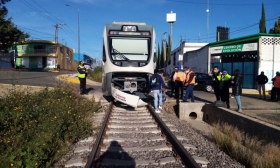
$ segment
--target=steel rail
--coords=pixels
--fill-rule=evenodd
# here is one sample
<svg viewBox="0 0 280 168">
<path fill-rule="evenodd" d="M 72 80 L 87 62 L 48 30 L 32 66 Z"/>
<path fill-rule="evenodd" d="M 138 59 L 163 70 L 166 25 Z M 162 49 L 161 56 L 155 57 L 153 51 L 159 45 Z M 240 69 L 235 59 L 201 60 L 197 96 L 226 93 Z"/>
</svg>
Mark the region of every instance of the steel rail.
<svg viewBox="0 0 280 168">
<path fill-rule="evenodd" d="M 170 130 L 157 114 L 155 112 L 151 105 L 148 105 L 148 108 L 151 113 L 151 114 L 161 129 L 162 131 L 165 135 L 167 139 L 171 144 L 178 155 L 180 156 L 182 161 L 187 168 L 198 168 L 202 167 L 198 165 L 198 164 L 193 158 L 179 141 L 176 137 Z"/>
<path fill-rule="evenodd" d="M 92 168 L 94 163 L 94 160 L 98 151 L 100 143 L 101 143 L 102 137 L 105 132 L 106 127 L 112 110 L 113 106 L 113 102 L 111 102 L 106 112 L 104 121 L 101 128 L 100 132 L 99 132 L 96 140 L 93 147 L 91 152 L 88 158 L 87 162 L 85 166 L 85 168 Z"/>
</svg>

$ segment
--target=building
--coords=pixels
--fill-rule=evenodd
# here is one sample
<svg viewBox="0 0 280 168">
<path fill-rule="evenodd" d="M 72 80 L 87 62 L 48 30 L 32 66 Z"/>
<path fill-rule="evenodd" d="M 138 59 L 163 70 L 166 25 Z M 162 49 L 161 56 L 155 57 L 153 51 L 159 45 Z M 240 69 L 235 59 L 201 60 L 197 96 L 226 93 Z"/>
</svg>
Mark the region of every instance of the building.
<svg viewBox="0 0 280 168">
<path fill-rule="evenodd" d="M 170 62 L 168 64 L 165 72 L 170 75 L 174 69 L 174 68 L 178 66 L 178 65 L 183 66 L 183 65 L 182 61 L 179 61 L 179 56 L 182 55 L 182 57 L 185 52 L 196 50 L 208 44 L 209 43 L 192 43 L 182 42 L 179 47 L 178 47 L 171 52 Z"/>
<path fill-rule="evenodd" d="M 11 49 L 16 51 L 15 58 L 15 62 L 16 68 L 23 68 L 33 70 L 47 70 L 56 69 L 58 64 L 60 67 L 60 69 L 71 70 L 75 70 L 77 66 L 77 62 L 73 60 L 73 49 L 67 47 L 59 43 L 55 43 L 54 41 L 40 40 L 30 40 L 24 42 L 15 44 Z"/>
<path fill-rule="evenodd" d="M 274 77 L 276 72 L 280 70 L 280 34 L 263 34 L 261 33 L 228 40 L 210 43 L 206 46 L 200 49 L 184 53 L 184 65 L 187 66 L 193 67 L 195 71 L 202 72 L 209 72 L 214 66 L 218 66 L 220 70 L 226 69 L 231 75 L 235 69 L 239 69 L 244 77 L 243 88 L 249 88 L 254 89 L 258 87 L 255 80 L 257 75 L 262 71 L 267 75 L 269 81 L 266 85 L 266 89 L 272 89 L 272 83 L 271 79 Z"/>
<path fill-rule="evenodd" d="M 218 26 L 217 28 L 216 35 L 216 41 L 228 40 L 229 38 L 229 28 L 227 27 Z"/>
<path fill-rule="evenodd" d="M 80 54 L 80 60 L 86 63 L 88 64 L 86 65 L 89 65 L 91 69 L 95 69 L 93 68 L 96 67 L 97 62 L 95 58 L 93 58 L 86 54 Z M 74 60 L 79 61 L 79 55 L 78 53 L 74 53 Z"/>
<path fill-rule="evenodd" d="M 15 65 L 14 66 L 15 62 L 15 51 L 10 51 L 9 53 L 3 52 L 0 51 L 0 69 L 13 69 Z"/>
</svg>

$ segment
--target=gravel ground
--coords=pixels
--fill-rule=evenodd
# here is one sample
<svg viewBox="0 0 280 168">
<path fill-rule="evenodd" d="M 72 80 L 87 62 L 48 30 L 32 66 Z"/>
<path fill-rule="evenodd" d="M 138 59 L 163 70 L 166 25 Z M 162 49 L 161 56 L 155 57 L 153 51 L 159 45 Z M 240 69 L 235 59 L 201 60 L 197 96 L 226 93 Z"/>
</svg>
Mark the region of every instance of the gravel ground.
<svg viewBox="0 0 280 168">
<path fill-rule="evenodd" d="M 173 107 L 177 104 L 174 102 L 167 102 L 169 103 L 164 103 L 163 107 L 166 111 L 160 114 L 160 115 L 168 120 L 167 122 L 171 123 L 171 124 L 175 125 L 178 130 L 179 131 L 173 134 L 183 136 L 189 138 L 183 142 L 193 145 L 198 149 L 194 150 L 189 150 L 189 152 L 193 155 L 195 155 L 201 157 L 206 157 L 206 158 L 210 163 L 207 165 L 212 168 L 245 168 L 245 167 L 222 151 L 216 146 L 217 145 L 208 139 L 210 138 L 205 136 L 207 135 L 200 133 L 192 128 L 190 124 L 189 124 L 185 121 L 179 120 L 176 115 L 176 106 L 175 108 Z"/>
</svg>

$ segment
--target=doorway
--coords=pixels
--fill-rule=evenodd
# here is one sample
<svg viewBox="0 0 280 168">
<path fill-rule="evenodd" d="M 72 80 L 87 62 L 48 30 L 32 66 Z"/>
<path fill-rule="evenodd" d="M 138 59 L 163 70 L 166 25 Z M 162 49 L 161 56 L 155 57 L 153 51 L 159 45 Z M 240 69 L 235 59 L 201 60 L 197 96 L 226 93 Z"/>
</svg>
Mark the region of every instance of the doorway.
<svg viewBox="0 0 280 168">
<path fill-rule="evenodd" d="M 46 69 L 47 67 L 47 57 L 42 57 L 42 63 L 43 69 Z"/>
</svg>

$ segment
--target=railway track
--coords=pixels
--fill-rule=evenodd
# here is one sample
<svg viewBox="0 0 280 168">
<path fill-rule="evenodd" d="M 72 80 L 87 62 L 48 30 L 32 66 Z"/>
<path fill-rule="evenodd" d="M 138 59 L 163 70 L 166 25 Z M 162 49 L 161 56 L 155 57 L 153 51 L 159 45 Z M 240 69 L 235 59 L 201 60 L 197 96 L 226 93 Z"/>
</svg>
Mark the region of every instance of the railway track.
<svg viewBox="0 0 280 168">
<path fill-rule="evenodd" d="M 194 149 L 194 146 L 187 144 L 183 144 L 179 141 L 185 140 L 185 137 L 176 136 L 171 132 L 176 132 L 176 128 L 171 124 L 165 124 L 167 119 L 160 115 L 156 114 L 150 105 L 136 109 L 119 104 L 115 104 L 111 103 L 105 114 L 103 123 L 100 130 L 91 152 L 90 151 L 85 168 L 100 167 L 179 167 L 195 168 L 207 165 L 198 164 L 195 160 L 186 150 L 190 148 Z"/>
</svg>

